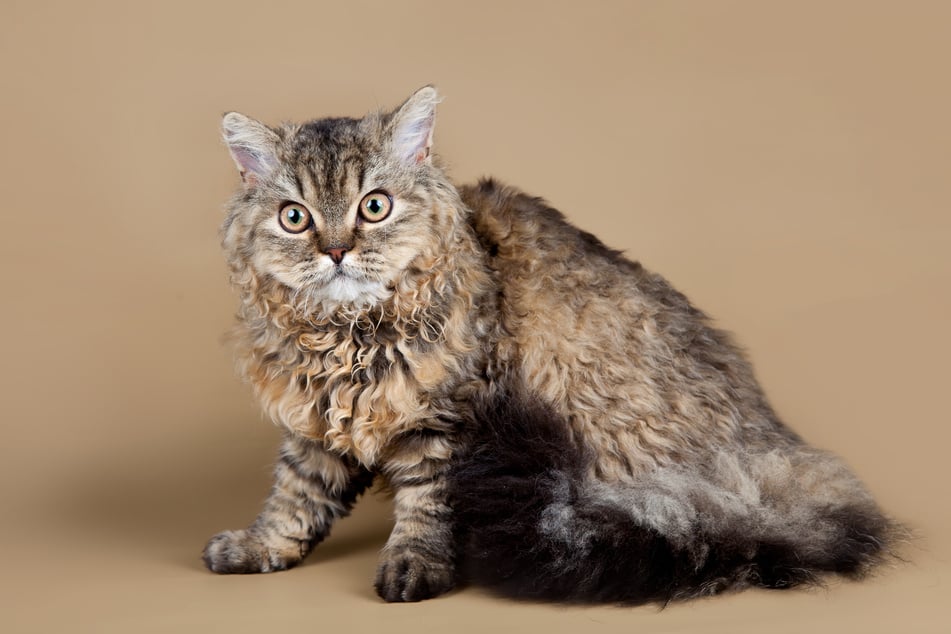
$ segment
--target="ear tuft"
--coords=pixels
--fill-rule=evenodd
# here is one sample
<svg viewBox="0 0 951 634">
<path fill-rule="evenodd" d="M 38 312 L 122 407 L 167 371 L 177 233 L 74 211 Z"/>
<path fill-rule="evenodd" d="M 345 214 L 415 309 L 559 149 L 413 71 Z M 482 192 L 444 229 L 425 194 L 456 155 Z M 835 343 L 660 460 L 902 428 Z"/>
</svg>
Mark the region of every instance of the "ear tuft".
<svg viewBox="0 0 951 634">
<path fill-rule="evenodd" d="M 393 115 L 392 149 L 402 162 L 413 165 L 429 160 L 432 143 L 436 105 L 441 101 L 434 86 L 424 86 L 413 94 Z"/>
<path fill-rule="evenodd" d="M 269 176 L 278 165 L 277 146 L 280 140 L 275 132 L 260 122 L 237 112 L 228 112 L 223 116 L 222 123 L 223 137 L 245 184 L 249 186 Z"/>
</svg>

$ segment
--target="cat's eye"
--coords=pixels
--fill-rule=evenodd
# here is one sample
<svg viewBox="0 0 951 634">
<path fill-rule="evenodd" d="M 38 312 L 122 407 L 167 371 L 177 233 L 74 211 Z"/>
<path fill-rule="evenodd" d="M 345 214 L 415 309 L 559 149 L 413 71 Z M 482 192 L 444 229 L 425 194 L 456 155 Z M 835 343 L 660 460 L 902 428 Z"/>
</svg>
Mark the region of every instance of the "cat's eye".
<svg viewBox="0 0 951 634">
<path fill-rule="evenodd" d="M 376 190 L 366 195 L 361 201 L 359 208 L 360 217 L 367 222 L 377 222 L 381 221 L 387 217 L 392 209 L 393 203 L 391 196 L 382 190 Z"/>
<path fill-rule="evenodd" d="M 290 233 L 300 233 L 307 229 L 311 223 L 311 216 L 308 210 L 302 205 L 295 203 L 288 203 L 281 208 L 278 217 L 279 223 L 284 230 Z"/>
</svg>

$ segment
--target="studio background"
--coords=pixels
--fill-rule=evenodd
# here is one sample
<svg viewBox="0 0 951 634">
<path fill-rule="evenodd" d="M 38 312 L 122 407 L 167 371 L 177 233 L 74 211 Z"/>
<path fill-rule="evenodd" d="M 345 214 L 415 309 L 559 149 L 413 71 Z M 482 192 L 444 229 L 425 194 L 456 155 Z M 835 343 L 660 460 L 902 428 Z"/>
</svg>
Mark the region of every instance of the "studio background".
<svg viewBox="0 0 951 634">
<path fill-rule="evenodd" d="M 951 353 L 951 123 L 951 5 L 941 2 L 286 2 L 6 2 L 0 8 L 0 127 L 2 440 L 0 444 L 0 628 L 7 632 L 374 631 L 719 632 L 946 631 L 951 524 L 948 500 L 948 364 Z M 219 135 L 220 115 L 234 109 L 271 123 L 393 107 L 427 82 L 441 90 L 434 145 L 459 183 L 490 174 L 547 199 L 577 224 L 671 280 L 746 348 L 780 416 L 811 442 L 844 456 L 890 512 L 920 532 L 905 563 L 861 584 L 832 582 L 827 590 L 744 593 L 658 608 L 564 608 L 506 601 L 472 588 L 416 605 L 385 605 L 371 589 L 377 556 L 390 527 L 388 502 L 371 494 L 298 569 L 273 575 L 219 577 L 204 570 L 198 556 L 208 536 L 252 521 L 268 488 L 278 435 L 232 372 L 232 352 L 222 340 L 236 307 L 216 235 L 224 204 L 239 180 Z"/>
</svg>

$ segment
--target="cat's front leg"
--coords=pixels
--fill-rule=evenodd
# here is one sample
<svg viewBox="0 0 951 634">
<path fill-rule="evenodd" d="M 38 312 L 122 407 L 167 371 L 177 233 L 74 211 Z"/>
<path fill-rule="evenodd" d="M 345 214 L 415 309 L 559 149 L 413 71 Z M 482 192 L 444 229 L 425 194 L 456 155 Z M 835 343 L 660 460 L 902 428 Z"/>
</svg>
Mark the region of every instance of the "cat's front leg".
<svg viewBox="0 0 951 634">
<path fill-rule="evenodd" d="M 221 574 L 270 572 L 290 568 L 300 562 L 316 544 L 327 536 L 335 519 L 348 514 L 357 497 L 372 483 L 373 476 L 354 462 L 326 451 L 320 443 L 287 433 L 283 442 L 275 472 L 275 481 L 263 509 L 253 524 L 246 529 L 219 533 L 208 542 L 203 553 L 203 560 L 210 570 Z"/>
<path fill-rule="evenodd" d="M 382 552 L 375 583 L 376 592 L 387 602 L 413 602 L 435 597 L 452 589 L 455 584 L 455 556 L 451 520 L 451 510 L 447 502 L 448 442 L 445 437 L 435 436 L 428 440 L 439 448 L 425 457 L 426 452 L 418 447 L 408 447 L 384 468 L 394 493 L 395 525 Z"/>
</svg>

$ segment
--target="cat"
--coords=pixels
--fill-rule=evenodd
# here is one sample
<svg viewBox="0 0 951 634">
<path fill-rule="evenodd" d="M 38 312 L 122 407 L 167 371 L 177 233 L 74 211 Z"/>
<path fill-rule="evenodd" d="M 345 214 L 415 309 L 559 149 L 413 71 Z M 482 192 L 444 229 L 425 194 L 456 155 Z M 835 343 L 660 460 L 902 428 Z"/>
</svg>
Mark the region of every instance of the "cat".
<svg viewBox="0 0 951 634">
<path fill-rule="evenodd" d="M 251 527 L 214 535 L 202 554 L 207 567 L 218 574 L 281 571 L 302 561 L 378 476 L 393 493 L 395 524 L 382 551 L 374 588 L 386 602 L 417 601 L 443 594 L 461 582 L 478 583 L 515 597 L 570 602 L 664 602 L 750 586 L 781 588 L 817 582 L 828 572 L 859 578 L 888 556 L 900 527 L 885 515 L 856 476 L 836 457 L 811 447 L 777 418 L 739 348 L 668 282 L 570 224 L 544 201 L 490 180 L 456 188 L 431 152 L 437 92 L 427 85 L 392 112 L 269 127 L 234 111 L 223 116 L 223 136 L 243 181 L 222 224 L 222 241 L 240 303 L 236 333 L 239 372 L 284 434 L 272 491 Z"/>
</svg>

